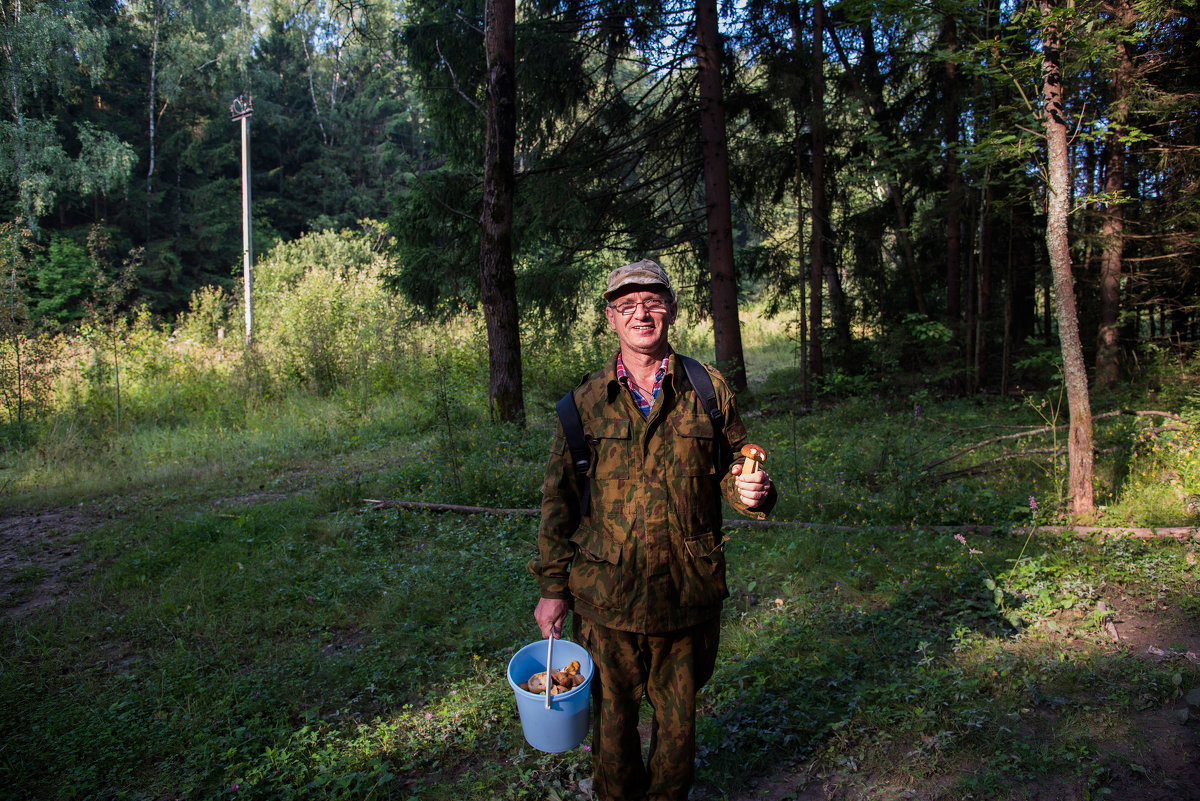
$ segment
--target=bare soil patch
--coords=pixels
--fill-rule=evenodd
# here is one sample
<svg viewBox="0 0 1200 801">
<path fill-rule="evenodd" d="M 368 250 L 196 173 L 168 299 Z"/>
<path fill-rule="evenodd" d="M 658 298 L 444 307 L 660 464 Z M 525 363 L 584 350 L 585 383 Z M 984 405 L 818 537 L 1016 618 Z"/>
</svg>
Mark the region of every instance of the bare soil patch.
<svg viewBox="0 0 1200 801">
<path fill-rule="evenodd" d="M 87 532 L 129 516 L 125 508 L 137 508 L 143 514 L 149 504 L 136 500 L 128 500 L 128 506 L 109 500 L 61 507 L 33 509 L 15 509 L 0 513 L 0 615 L 10 618 L 20 617 L 34 610 L 48 606 L 69 593 L 73 585 L 96 569 L 96 565 L 82 559 Z M 279 501 L 290 493 L 261 491 L 238 496 L 218 498 L 206 502 L 204 506 L 218 511 L 233 510 L 255 504 Z"/>
<path fill-rule="evenodd" d="M 89 572 L 93 567 L 80 563 L 78 557 L 81 547 L 78 536 L 101 524 L 101 518 L 92 510 L 79 506 L 13 512 L 0 517 L 0 603 L 6 616 L 18 616 L 51 603 L 70 590 L 71 575 Z"/>
</svg>

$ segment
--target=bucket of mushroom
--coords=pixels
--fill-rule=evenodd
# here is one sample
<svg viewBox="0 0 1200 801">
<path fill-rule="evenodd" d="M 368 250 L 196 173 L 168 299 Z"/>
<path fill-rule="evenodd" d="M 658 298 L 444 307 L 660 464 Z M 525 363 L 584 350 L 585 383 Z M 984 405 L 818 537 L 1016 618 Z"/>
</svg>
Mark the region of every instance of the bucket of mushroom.
<svg viewBox="0 0 1200 801">
<path fill-rule="evenodd" d="M 594 672 L 594 665 L 587 651 L 581 645 L 565 640 L 557 639 L 550 642 L 543 640 L 530 643 L 515 653 L 508 665 L 507 679 L 515 694 L 524 736 L 532 748 L 551 753 L 563 752 L 578 746 L 586 736 L 589 726 L 590 683 Z"/>
</svg>

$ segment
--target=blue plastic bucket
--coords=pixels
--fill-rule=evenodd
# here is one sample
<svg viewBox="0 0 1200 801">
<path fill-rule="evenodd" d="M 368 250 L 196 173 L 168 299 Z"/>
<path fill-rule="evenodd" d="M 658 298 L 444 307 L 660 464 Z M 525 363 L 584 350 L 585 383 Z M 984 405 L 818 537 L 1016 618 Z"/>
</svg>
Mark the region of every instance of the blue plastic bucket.
<svg viewBox="0 0 1200 801">
<path fill-rule="evenodd" d="M 585 738 L 589 729 L 590 685 L 594 671 L 593 663 L 586 649 L 575 643 L 565 640 L 555 640 L 553 647 L 553 669 L 560 670 L 572 661 L 578 661 L 584 680 L 583 684 L 568 691 L 551 696 L 550 708 L 546 709 L 546 697 L 544 693 L 537 694 L 521 689 L 518 684 L 526 681 L 534 674 L 546 670 L 547 641 L 541 640 L 525 646 L 514 654 L 508 665 L 507 679 L 515 694 L 524 736 L 531 746 L 543 752 L 558 753 L 577 747 Z"/>
</svg>

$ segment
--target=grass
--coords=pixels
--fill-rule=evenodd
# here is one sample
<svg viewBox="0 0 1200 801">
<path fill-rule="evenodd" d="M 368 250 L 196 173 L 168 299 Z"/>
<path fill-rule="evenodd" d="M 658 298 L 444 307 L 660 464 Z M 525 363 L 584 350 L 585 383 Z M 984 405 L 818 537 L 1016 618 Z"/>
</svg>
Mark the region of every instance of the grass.
<svg viewBox="0 0 1200 801">
<path fill-rule="evenodd" d="M 399 510 L 348 509 L 328 494 L 247 507 L 235 515 L 203 513 L 94 531 L 83 561 L 104 566 L 48 611 L 5 621 L 0 703 L 8 736 L 0 772 L 9 797 L 551 798 L 587 772 L 588 754 L 542 755 L 525 746 L 503 670 L 514 648 L 536 637 L 529 613 L 536 598 L 522 568 L 534 549 L 535 521 L 523 518 L 438 516 Z M 999 576 L 1025 619 L 1019 633 L 1003 618 L 984 585 L 983 571 L 951 535 L 916 528 L 900 535 L 867 528 L 852 533 L 787 527 L 766 532 L 736 528 L 730 547 L 733 598 L 726 608 L 721 662 L 703 697 L 700 783 L 717 799 L 788 762 L 856 775 L 869 768 L 904 786 L 944 774 L 956 779 L 943 797 L 1064 772 L 1095 793 L 1109 776 L 1103 754 L 1128 714 L 1164 708 L 1200 681 L 1195 667 L 1178 656 L 1154 663 L 1107 647 L 1088 613 L 1111 585 L 1144 598 L 1163 593 L 1173 602 L 1194 595 L 1200 574 L 1181 543 L 1083 542 L 1067 537 L 1033 537 L 1029 561 L 1010 569 L 1022 538 L 996 537 L 979 541 L 987 571 Z M 1181 623 L 1195 624 L 1195 605 Z"/>
<path fill-rule="evenodd" d="M 0 668 L 0 796 L 15 798 L 567 799 L 589 770 L 588 750 L 546 755 L 525 745 L 504 670 L 513 651 L 537 637 L 532 618 L 536 589 L 524 566 L 536 549 L 536 519 L 372 508 L 361 499 L 377 497 L 503 507 L 536 507 L 551 422 L 547 404 L 535 399 L 527 429 L 490 425 L 478 399 L 477 359 L 451 354 L 430 380 L 383 392 L 322 396 L 293 392 L 231 401 L 192 417 L 143 414 L 121 432 L 97 433 L 63 415 L 37 447 L 4 452 L 8 515 L 50 507 L 71 510 L 80 519 L 57 530 L 33 529 L 2 600 Z M 730 585 L 719 665 L 701 700 L 699 785 L 702 799 L 748 799 L 763 778 L 822 784 L 848 798 L 892 798 L 913 787 L 928 799 L 1033 798 L 1038 786 L 1089 799 L 1121 791 L 1130 775 L 1169 788 L 1138 744 L 1140 726 L 1182 712 L 1200 674 L 1185 654 L 1200 619 L 1200 559 L 1190 543 L 1009 532 L 1016 526 L 1058 520 L 1056 464 L 1034 454 L 993 472 L 933 480 L 931 463 L 1006 426 L 1033 426 L 1036 417 L 1022 401 L 847 397 L 803 415 L 788 400 L 786 370 L 760 384 L 745 417 L 754 439 L 770 444 L 769 466 L 782 494 L 775 528 L 730 528 Z M 1112 436 L 1119 447 L 1104 459 L 1109 521 L 1186 525 L 1198 467 L 1190 432 L 1156 432 L 1134 425 Z M 1109 643 L 1099 602 L 1120 616 L 1153 624 L 1158 658 Z M 550 371 L 568 386 L 577 366 L 567 356 Z M 942 525 L 996 525 L 958 540 Z M 57 594 L 55 602 L 28 607 L 41 594 Z M 549 381 L 536 398 L 555 398 Z"/>
</svg>

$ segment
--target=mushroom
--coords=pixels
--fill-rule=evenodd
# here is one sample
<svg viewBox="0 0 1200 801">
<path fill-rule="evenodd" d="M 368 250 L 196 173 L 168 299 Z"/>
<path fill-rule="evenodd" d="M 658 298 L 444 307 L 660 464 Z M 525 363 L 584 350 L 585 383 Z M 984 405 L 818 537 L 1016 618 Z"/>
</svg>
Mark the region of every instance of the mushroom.
<svg viewBox="0 0 1200 801">
<path fill-rule="evenodd" d="M 544 694 L 546 690 L 546 684 L 548 676 L 551 683 L 550 694 L 558 694 L 567 691 L 583 684 L 586 679 L 580 672 L 580 664 L 576 661 L 572 661 L 560 671 L 555 670 L 536 672 L 528 680 L 517 685 L 521 688 L 535 694 Z"/>
<path fill-rule="evenodd" d="M 758 472 L 760 463 L 765 462 L 765 451 L 758 445 L 748 443 L 741 448 L 741 454 L 746 458 L 742 468 L 742 475 Z"/>
<path fill-rule="evenodd" d="M 537 694 L 544 693 L 546 688 L 546 683 L 547 675 L 544 671 L 533 674 L 527 682 L 529 691 Z"/>
</svg>

